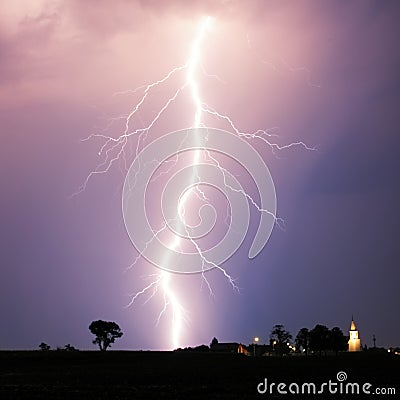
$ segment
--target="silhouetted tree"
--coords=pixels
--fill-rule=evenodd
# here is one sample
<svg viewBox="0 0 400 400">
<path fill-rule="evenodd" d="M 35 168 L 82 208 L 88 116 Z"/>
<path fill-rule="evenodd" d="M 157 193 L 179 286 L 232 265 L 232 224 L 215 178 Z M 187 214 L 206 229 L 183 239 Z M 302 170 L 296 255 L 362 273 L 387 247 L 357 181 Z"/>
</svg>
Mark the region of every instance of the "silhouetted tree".
<svg viewBox="0 0 400 400">
<path fill-rule="evenodd" d="M 321 356 L 322 351 L 326 352 L 330 347 L 330 332 L 329 330 L 326 326 L 318 324 L 310 331 L 310 340 L 309 345 L 310 349 L 314 351 L 318 351 Z"/>
<path fill-rule="evenodd" d="M 340 328 L 336 327 L 335 327 L 331 329 L 330 334 L 330 347 L 336 354 L 337 355 L 339 351 L 343 351 L 347 349 L 348 344 L 348 340 L 346 336 L 344 336 L 344 335 Z"/>
<path fill-rule="evenodd" d="M 274 346 L 274 348 L 277 352 L 280 355 L 288 353 L 290 350 L 289 346 L 287 344 L 291 340 L 292 336 L 287 330 L 285 330 L 283 325 L 279 324 L 278 324 L 273 327 L 273 328 L 270 335 L 270 339 L 277 342 Z"/>
<path fill-rule="evenodd" d="M 93 340 L 93 344 L 97 344 L 101 351 L 106 351 L 107 348 L 111 346 L 111 343 L 115 343 L 115 339 L 122 337 L 123 333 L 117 323 L 113 322 L 105 321 L 101 320 L 97 320 L 92 322 L 89 326 L 89 331 L 97 337 Z"/>
<path fill-rule="evenodd" d="M 43 351 L 49 351 L 51 347 L 47 344 L 43 342 L 41 342 L 39 346 L 39 348 Z"/>
<path fill-rule="evenodd" d="M 211 340 L 210 347 L 211 347 L 218 344 L 219 343 L 217 338 L 215 337 L 213 337 L 212 342 Z"/>
<path fill-rule="evenodd" d="M 210 350 L 209 346 L 203 344 L 203 345 L 196 346 L 193 350 L 193 351 L 200 352 L 206 352 L 210 351 Z"/>
<path fill-rule="evenodd" d="M 310 333 L 308 329 L 306 328 L 301 328 L 298 333 L 295 339 L 295 343 L 297 348 L 301 348 L 300 347 L 304 349 L 306 355 L 308 355 L 309 346 L 310 338 Z"/>
<path fill-rule="evenodd" d="M 64 346 L 64 350 L 67 351 L 78 351 L 78 349 L 77 349 L 73 346 L 69 344 L 68 344 Z"/>
</svg>

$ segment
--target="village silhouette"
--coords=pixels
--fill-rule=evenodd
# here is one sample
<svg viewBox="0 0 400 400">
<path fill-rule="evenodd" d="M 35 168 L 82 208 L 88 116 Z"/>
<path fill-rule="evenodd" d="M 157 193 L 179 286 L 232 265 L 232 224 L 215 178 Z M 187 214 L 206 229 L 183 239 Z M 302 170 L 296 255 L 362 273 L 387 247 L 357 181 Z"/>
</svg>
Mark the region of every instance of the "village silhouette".
<svg viewBox="0 0 400 400">
<path fill-rule="evenodd" d="M 388 352 L 400 357 L 400 347 L 392 348 L 377 347 L 375 334 L 372 339 L 374 345 L 369 348 L 366 344 L 362 345 L 355 322 L 352 316 L 348 335 L 344 335 L 343 331 L 337 326 L 330 329 L 326 325 L 318 324 L 311 330 L 304 327 L 300 329 L 295 337 L 281 324 L 274 325 L 270 333 L 268 343 L 263 343 L 259 337 L 254 337 L 252 343 L 246 344 L 235 342 L 221 342 L 214 336 L 209 345 L 203 344 L 198 346 L 173 349 L 177 352 L 206 352 L 240 354 L 247 356 L 282 356 L 337 355 L 344 352 L 350 353 L 365 352 L 384 353 Z M 89 330 L 95 337 L 91 343 L 98 346 L 100 351 L 106 351 L 115 341 L 124 335 L 117 322 L 98 320 L 92 322 L 89 326 Z M 68 344 L 63 347 L 57 347 L 55 351 L 79 351 L 74 346 Z M 52 347 L 43 341 L 39 346 L 40 351 L 50 351 Z"/>
<path fill-rule="evenodd" d="M 125 334 L 116 322 L 99 320 L 91 322 L 88 326 L 95 350 L 80 350 L 70 344 L 52 349 L 47 343 L 43 342 L 34 351 L 0 351 L 0 399 L 39 399 L 43 398 L 70 399 L 130 399 L 135 398 L 158 399 L 191 399 L 218 398 L 241 399 L 260 398 L 261 394 L 280 395 L 288 390 L 299 395 L 303 393 L 315 394 L 329 383 L 329 395 L 339 388 L 346 393 L 358 394 L 357 398 L 371 398 L 370 393 L 397 394 L 399 389 L 394 385 L 400 375 L 400 348 L 388 349 L 375 346 L 377 338 L 373 337 L 373 348 L 363 345 L 353 318 L 349 328 L 349 335 L 344 335 L 339 327 L 329 328 L 318 323 L 313 329 L 303 328 L 294 336 L 281 324 L 273 325 L 266 344 L 258 337 L 254 337 L 251 343 L 221 342 L 215 337 L 206 345 L 176 349 L 172 351 L 108 350 Z"/>
</svg>

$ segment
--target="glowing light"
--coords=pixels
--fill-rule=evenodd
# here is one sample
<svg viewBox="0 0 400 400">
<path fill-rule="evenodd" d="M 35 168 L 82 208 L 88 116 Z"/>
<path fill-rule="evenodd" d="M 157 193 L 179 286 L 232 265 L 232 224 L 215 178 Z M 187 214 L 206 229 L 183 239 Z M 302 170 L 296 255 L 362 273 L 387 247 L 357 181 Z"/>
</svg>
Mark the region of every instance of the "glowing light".
<svg viewBox="0 0 400 400">
<path fill-rule="evenodd" d="M 195 73 L 198 67 L 200 58 L 200 49 L 205 33 L 211 22 L 211 17 L 206 17 L 200 26 L 193 44 L 191 54 L 188 62 L 187 79 L 187 84 L 191 90 L 193 100 L 195 107 L 195 114 L 193 127 L 200 127 L 202 112 L 201 101 L 199 95 L 198 84 L 196 80 Z M 177 348 L 179 344 L 183 321 L 183 309 L 176 295 L 170 285 L 170 273 L 163 271 L 163 288 L 166 298 L 171 305 L 173 311 L 172 330 L 172 343 L 174 348 Z M 181 198 L 177 208 L 178 217 L 184 222 L 184 213 L 185 205 L 192 189 L 185 192 Z M 176 234 L 173 241 L 168 247 L 171 249 L 175 249 L 181 243 L 181 238 Z M 200 151 L 194 151 L 193 165 L 198 164 L 200 155 Z M 191 181 L 194 181 L 194 175 Z"/>
<path fill-rule="evenodd" d="M 203 19 L 201 24 L 196 38 L 193 44 L 190 58 L 188 63 L 187 78 L 187 84 L 189 85 L 192 95 L 193 101 L 195 105 L 195 116 L 194 120 L 193 127 L 199 127 L 201 123 L 202 111 L 202 103 L 199 94 L 198 84 L 196 80 L 196 70 L 198 69 L 201 55 L 200 51 L 200 47 L 204 38 L 206 32 L 209 28 L 213 19 L 209 16 Z M 198 161 L 196 156 L 194 161 Z"/>
<path fill-rule="evenodd" d="M 170 305 L 173 311 L 172 328 L 172 342 L 173 348 L 178 348 L 180 343 L 180 337 L 183 323 L 184 319 L 184 311 L 182 306 L 174 291 L 170 285 L 170 278 L 171 274 L 167 272 L 162 272 L 162 288 L 165 295 L 166 303 L 164 304 Z"/>
<path fill-rule="evenodd" d="M 210 27 L 212 20 L 211 16 L 206 16 L 200 25 L 196 38 L 193 43 L 190 57 L 187 64 L 188 66 L 186 78 L 186 84 L 190 87 L 193 102 L 195 107 L 195 113 L 193 127 L 196 128 L 201 126 L 201 120 L 203 109 L 196 78 L 196 73 L 199 66 L 201 53 L 200 48 L 206 32 Z M 178 204 L 178 215 L 184 223 L 184 210 L 186 202 L 192 191 L 192 189 L 185 191 Z M 197 150 L 194 153 L 192 164 L 194 165 L 198 164 L 201 152 Z M 180 239 L 177 235 L 176 239 L 179 245 Z M 195 176 L 191 179 L 194 180 Z"/>
<path fill-rule="evenodd" d="M 190 55 L 188 60 L 184 67 L 187 71 L 185 85 L 176 92 L 176 96 L 184 88 L 189 88 L 195 109 L 193 125 L 194 128 L 201 126 L 202 110 L 202 104 L 199 92 L 198 83 L 196 79 L 196 73 L 200 63 L 201 53 L 200 49 L 206 32 L 212 21 L 211 17 L 206 17 L 201 23 L 191 48 Z M 154 286 L 161 286 L 164 297 L 164 306 L 159 315 L 158 321 L 169 306 L 172 310 L 172 319 L 171 340 L 173 348 L 179 347 L 185 312 L 176 293 L 171 284 L 171 274 L 166 271 L 162 271 L 160 275 L 147 287 L 133 297 L 132 302 L 136 299 L 138 295 L 143 294 Z M 149 92 L 154 86 L 163 82 L 168 79 L 172 74 L 181 68 L 176 68 L 167 75 L 164 79 L 146 87 L 143 97 L 129 115 L 126 121 L 126 126 L 124 136 L 126 136 L 129 130 L 129 121 L 143 103 Z M 185 224 L 185 206 L 191 193 L 195 189 L 191 188 L 182 195 L 177 206 L 177 216 Z M 169 249 L 174 250 L 181 244 L 181 236 L 175 235 L 171 242 L 166 245 Z M 193 156 L 192 165 L 198 165 L 201 152 L 196 150 Z M 191 179 L 191 183 L 195 183 L 196 175 L 194 172 Z M 164 265 L 168 266 L 168 256 L 165 256 Z M 167 107 L 174 98 L 174 97 L 167 103 Z M 202 251 L 197 247 L 198 252 Z"/>
<path fill-rule="evenodd" d="M 99 138 L 104 141 L 99 151 L 99 155 L 103 155 L 104 159 L 94 171 L 90 172 L 77 194 L 85 189 L 89 181 L 93 176 L 108 172 L 115 162 L 121 159 L 125 160 L 125 149 L 130 137 L 137 137 L 136 152 L 136 157 L 147 134 L 173 102 L 188 88 L 194 108 L 193 128 L 199 128 L 203 126 L 202 118 L 206 115 L 225 121 L 235 135 L 246 140 L 259 140 L 268 145 L 273 151 L 285 149 L 295 146 L 301 146 L 309 150 L 314 150 L 302 142 L 296 142 L 281 146 L 271 141 L 272 135 L 269 130 L 258 130 L 252 133 L 240 131 L 229 116 L 222 114 L 208 106 L 201 98 L 197 74 L 201 65 L 201 47 L 207 32 L 214 20 L 210 17 L 206 17 L 201 22 L 192 44 L 187 62 L 183 65 L 173 69 L 162 78 L 154 82 L 135 90 L 143 89 L 143 95 L 125 118 L 125 126 L 121 135 L 115 138 L 102 133 L 90 135 L 86 140 L 93 138 Z M 171 272 L 161 271 L 160 273 L 153 275 L 151 283 L 132 296 L 129 306 L 140 296 L 151 292 L 150 299 L 160 290 L 164 299 L 164 305 L 158 316 L 158 323 L 169 307 L 172 313 L 171 344 L 175 349 L 180 345 L 185 314 L 185 310 L 173 285 Z M 184 82 L 166 102 L 161 107 L 149 124 L 143 128 L 131 129 L 133 119 L 148 98 L 151 91 L 158 86 L 163 84 L 170 80 L 172 76 L 184 72 L 186 73 Z M 195 150 L 191 162 L 195 168 L 188 184 L 189 189 L 185 191 L 179 200 L 176 210 L 176 218 L 182 221 L 185 227 L 185 210 L 191 194 L 196 192 L 205 198 L 204 194 L 196 185 L 198 178 L 196 166 L 200 165 L 201 150 Z M 223 176 L 225 187 L 238 192 L 262 214 L 269 214 L 278 225 L 281 220 L 276 217 L 275 213 L 263 208 L 247 193 L 243 190 L 236 189 L 229 184 L 227 178 L 227 172 L 219 163 L 217 159 L 207 152 L 209 158 L 219 169 Z M 234 279 L 220 266 L 207 259 L 196 242 L 189 237 L 198 254 L 202 259 L 204 267 L 208 264 L 222 272 L 232 286 L 237 289 Z M 182 239 L 178 234 L 165 246 L 171 250 L 179 248 Z M 155 232 L 145 247 L 150 246 L 152 241 L 167 228 L 166 222 L 160 229 Z M 202 271 L 202 276 L 212 295 L 212 289 L 204 274 L 206 267 Z M 143 255 L 139 254 L 131 265 L 132 268 Z M 165 254 L 164 265 L 168 267 L 169 257 Z M 260 338 L 254 338 L 256 343 Z"/>
<path fill-rule="evenodd" d="M 350 352 L 356 352 L 361 350 L 361 342 L 358 336 L 360 334 L 359 333 L 354 322 L 353 317 L 352 320 L 351 325 L 349 333 L 348 350 Z"/>
</svg>

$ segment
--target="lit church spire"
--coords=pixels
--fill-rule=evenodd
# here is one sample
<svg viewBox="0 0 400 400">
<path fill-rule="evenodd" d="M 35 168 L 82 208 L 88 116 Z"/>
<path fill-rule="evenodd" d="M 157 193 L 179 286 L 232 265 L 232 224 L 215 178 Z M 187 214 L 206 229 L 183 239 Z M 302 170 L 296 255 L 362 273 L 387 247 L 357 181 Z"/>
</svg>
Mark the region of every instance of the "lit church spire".
<svg viewBox="0 0 400 400">
<path fill-rule="evenodd" d="M 348 344 L 348 351 L 351 352 L 355 352 L 360 351 L 361 347 L 361 342 L 358 336 L 358 331 L 356 328 L 356 326 L 352 315 L 352 319 L 349 333 L 350 333 Z"/>
</svg>

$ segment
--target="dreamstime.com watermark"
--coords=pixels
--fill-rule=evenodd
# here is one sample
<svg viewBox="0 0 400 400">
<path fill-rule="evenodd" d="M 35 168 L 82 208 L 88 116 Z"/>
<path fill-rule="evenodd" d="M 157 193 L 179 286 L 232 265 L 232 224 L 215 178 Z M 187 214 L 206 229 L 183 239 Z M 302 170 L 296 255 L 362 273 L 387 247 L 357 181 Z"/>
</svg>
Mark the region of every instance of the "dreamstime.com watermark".
<svg viewBox="0 0 400 400">
<path fill-rule="evenodd" d="M 266 378 L 256 386 L 259 394 L 273 395 L 280 394 L 284 395 L 291 394 L 362 394 L 385 395 L 396 395 L 396 388 L 392 387 L 376 387 L 375 389 L 371 383 L 346 382 L 347 378 L 347 374 L 341 370 L 336 376 L 336 381 L 331 380 L 319 384 L 308 382 L 301 384 L 293 382 L 288 384 L 281 382 L 280 383 L 270 382 Z"/>
</svg>

